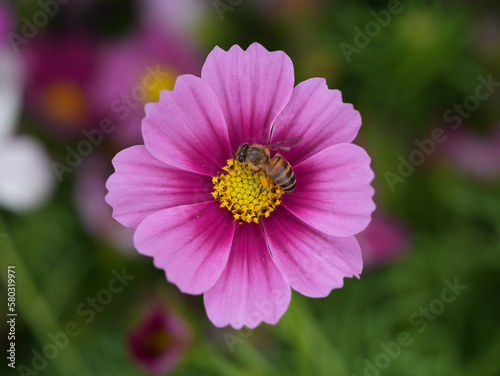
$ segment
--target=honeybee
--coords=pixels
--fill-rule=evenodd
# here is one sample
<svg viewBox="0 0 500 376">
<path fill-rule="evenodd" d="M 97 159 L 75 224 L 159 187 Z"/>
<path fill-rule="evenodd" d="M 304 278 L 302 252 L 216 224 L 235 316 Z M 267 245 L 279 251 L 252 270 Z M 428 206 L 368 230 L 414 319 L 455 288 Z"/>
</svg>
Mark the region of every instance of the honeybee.
<svg viewBox="0 0 500 376">
<path fill-rule="evenodd" d="M 296 144 L 300 138 L 290 138 L 267 145 L 256 144 L 250 145 L 246 143 L 239 146 L 234 157 L 241 163 L 248 163 L 249 167 L 256 171 L 261 169 L 266 177 L 261 180 L 262 186 L 260 193 L 264 192 L 268 185 L 267 176 L 286 193 L 290 193 L 296 188 L 296 178 L 291 165 L 285 158 L 277 152 L 272 159 L 270 156 L 270 150 L 274 150 L 289 151 L 292 146 Z"/>
</svg>

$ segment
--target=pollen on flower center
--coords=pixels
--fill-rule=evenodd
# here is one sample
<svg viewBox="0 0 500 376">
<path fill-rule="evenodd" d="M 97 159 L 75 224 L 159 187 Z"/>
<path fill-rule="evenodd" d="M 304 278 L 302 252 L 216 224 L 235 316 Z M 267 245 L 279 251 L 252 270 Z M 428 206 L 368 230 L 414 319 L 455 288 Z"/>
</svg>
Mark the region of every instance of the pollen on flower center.
<svg viewBox="0 0 500 376">
<path fill-rule="evenodd" d="M 263 171 L 260 170 L 256 171 L 248 167 L 247 163 L 242 163 L 233 159 L 229 159 L 223 170 L 227 172 L 213 178 L 214 190 L 212 194 L 214 198 L 220 201 L 220 207 L 225 207 L 233 213 L 235 219 L 245 221 L 249 223 L 258 223 L 261 216 L 269 217 L 270 213 L 281 203 L 280 198 L 284 193 L 279 186 L 275 185 L 271 179 L 267 179 L 267 188 L 261 193 L 262 184 L 266 179 Z"/>
</svg>

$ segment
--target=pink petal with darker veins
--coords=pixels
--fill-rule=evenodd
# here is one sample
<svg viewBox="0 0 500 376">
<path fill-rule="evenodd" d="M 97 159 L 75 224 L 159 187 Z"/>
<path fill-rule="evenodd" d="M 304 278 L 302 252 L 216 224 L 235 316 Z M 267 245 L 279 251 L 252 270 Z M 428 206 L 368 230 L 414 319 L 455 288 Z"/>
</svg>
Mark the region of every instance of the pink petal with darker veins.
<svg viewBox="0 0 500 376">
<path fill-rule="evenodd" d="M 361 117 L 351 104 L 342 102 L 341 92 L 337 90 L 328 90 L 325 79 L 319 78 L 312 78 L 297 85 L 294 89 L 289 102 L 277 119 L 273 131 L 271 142 L 279 141 L 287 138 L 298 137 L 303 139 L 283 156 L 294 165 L 304 160 L 330 146 L 341 143 L 350 143 L 356 136 L 361 126 Z"/>
<path fill-rule="evenodd" d="M 177 285 L 182 292 L 190 294 L 200 294 L 210 289 L 219 278 L 228 260 L 234 233 L 235 224 L 229 213 L 221 212 L 218 201 L 213 200 L 208 202 L 170 208 L 155 213 L 149 216 L 138 226 L 134 238 L 134 242 L 139 253 L 153 257 L 155 266 L 160 269 L 164 269 L 168 281 Z"/>
<path fill-rule="evenodd" d="M 370 184 L 374 177 L 373 172 L 370 167 L 370 158 L 364 149 L 356 145 L 350 144 L 338 144 L 327 148 L 293 167 L 297 181 L 297 187 L 293 193 L 285 196 L 282 205 L 307 224 L 329 235 L 341 237 L 350 236 L 362 231 L 370 221 L 371 214 L 376 207 L 372 199 L 374 191 Z"/>
<path fill-rule="evenodd" d="M 165 90 L 161 92 L 159 102 L 146 105 L 146 117 L 143 121 L 142 126 L 144 141 L 147 148 L 152 155 L 170 165 L 182 169 L 210 176 L 215 176 L 228 159 L 232 157 L 227 130 L 218 100 L 209 85 L 200 78 L 190 75 L 178 76 L 173 92 Z"/>
<path fill-rule="evenodd" d="M 352 236 L 342 238 L 329 236 L 307 225 L 292 214 L 287 209 L 276 211 L 269 217 L 263 223 L 268 242 L 276 264 L 286 276 L 292 288 L 305 296 L 314 297 L 326 297 L 334 288 L 341 288 L 345 277 L 359 277 L 362 270 L 362 259 L 360 247 L 356 239 Z"/>
<path fill-rule="evenodd" d="M 291 298 L 291 292 L 288 281 L 284 275 L 275 264 L 268 250 L 264 235 L 258 224 L 245 224 L 236 228 L 234 240 L 227 266 L 214 286 L 204 294 L 204 299 L 207 315 L 216 327 L 230 325 L 236 329 L 240 329 L 243 325 L 253 329 L 262 322 L 276 324 L 287 309 Z"/>
<path fill-rule="evenodd" d="M 214 90 L 221 105 L 229 131 L 232 150 L 236 150 L 241 143 L 260 143 L 267 144 L 271 125 L 288 101 L 292 93 L 294 82 L 294 76 L 293 65 L 289 57 L 282 51 L 269 52 L 264 47 L 257 43 L 252 43 L 245 52 L 237 44 L 227 52 L 217 47 L 210 53 L 202 70 L 202 79 L 208 82 Z"/>
<path fill-rule="evenodd" d="M 114 157 L 113 162 L 116 172 L 110 176 L 106 184 L 108 191 L 106 201 L 113 209 L 113 217 L 122 224 L 129 227 L 136 228 L 148 215 L 170 207 L 192 204 L 205 201 L 214 200 L 210 193 L 213 187 L 210 177 L 182 170 L 169 166 L 152 156 L 144 145 L 140 145 L 123 150 Z"/>
</svg>

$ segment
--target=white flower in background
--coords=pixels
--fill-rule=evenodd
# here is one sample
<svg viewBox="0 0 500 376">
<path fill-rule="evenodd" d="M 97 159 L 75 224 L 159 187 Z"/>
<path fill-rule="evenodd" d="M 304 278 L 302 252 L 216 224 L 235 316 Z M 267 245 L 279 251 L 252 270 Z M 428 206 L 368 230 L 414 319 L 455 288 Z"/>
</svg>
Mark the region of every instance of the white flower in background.
<svg viewBox="0 0 500 376">
<path fill-rule="evenodd" d="M 9 45 L 0 46 L 0 207 L 16 212 L 25 212 L 36 208 L 46 200 L 53 190 L 55 179 L 50 167 L 50 162 L 46 152 L 40 143 L 31 136 L 15 134 L 15 127 L 18 119 L 23 83 L 23 69 L 22 62 L 10 49 Z"/>
<path fill-rule="evenodd" d="M 167 35 L 175 35 L 180 39 L 183 37 L 195 41 L 197 38 L 197 28 L 202 19 L 208 14 L 213 11 L 210 2 L 206 2 L 197 0 L 170 1 L 158 0 L 142 0 L 138 2 L 141 15 L 141 22 L 145 25 L 154 26 L 163 28 Z"/>
</svg>

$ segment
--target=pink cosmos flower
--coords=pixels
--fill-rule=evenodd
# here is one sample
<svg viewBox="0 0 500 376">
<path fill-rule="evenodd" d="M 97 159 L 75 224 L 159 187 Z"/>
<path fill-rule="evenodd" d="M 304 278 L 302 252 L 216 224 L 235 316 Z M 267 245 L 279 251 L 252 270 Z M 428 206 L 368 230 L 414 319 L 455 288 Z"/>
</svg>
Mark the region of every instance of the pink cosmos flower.
<svg viewBox="0 0 500 376">
<path fill-rule="evenodd" d="M 374 176 L 367 153 L 358 146 L 351 144 L 361 125 L 360 114 L 349 104 L 343 104 L 339 90 L 328 90 L 324 79 L 312 78 L 294 86 L 293 64 L 283 51 L 270 52 L 255 42 L 245 51 L 235 44 L 228 52 L 216 47 L 209 55 L 202 69 L 201 78 L 190 75 L 179 76 L 172 91 L 161 91 L 160 102 L 147 105 L 142 128 L 145 145 L 135 146 L 118 153 L 113 160 L 116 172 L 108 179 L 106 200 L 114 208 L 113 217 L 126 226 L 136 228 L 134 243 L 140 253 L 153 257 L 155 266 L 165 271 L 167 279 L 187 294 L 203 294 L 208 317 L 216 326 L 255 327 L 262 322 L 275 324 L 286 311 L 291 299 L 291 288 L 308 297 L 326 297 L 333 289 L 342 287 L 344 277 L 360 276 L 362 265 L 360 248 L 354 236 L 368 225 L 375 205 L 372 199 L 374 191 L 370 184 Z M 297 183 L 295 191 L 285 194 L 269 180 L 267 189 L 260 194 L 264 174 L 232 159 L 232 153 L 243 143 L 267 144 L 285 139 L 300 137 L 302 141 L 282 156 L 293 166 Z"/>
<path fill-rule="evenodd" d="M 48 35 L 35 38 L 23 47 L 22 55 L 27 66 L 28 75 L 27 79 L 26 102 L 27 108 L 32 117 L 54 136 L 63 139 L 82 138 L 81 131 L 94 123 L 89 110 L 89 82 L 93 76 L 95 67 L 95 43 L 90 36 L 82 32 L 71 32 L 60 35 Z"/>
<path fill-rule="evenodd" d="M 117 130 L 109 135 L 110 140 L 121 148 L 127 147 L 137 144 L 141 139 L 141 121 L 144 117 L 144 105 L 149 102 L 158 101 L 159 92 L 163 89 L 172 89 L 177 75 L 199 71 L 202 61 L 189 45 L 180 43 L 176 38 L 162 34 L 161 29 L 153 28 L 146 28 L 146 30 L 125 37 L 118 41 L 111 41 L 102 45 L 97 51 L 95 73 L 89 84 L 89 105 L 94 118 L 99 119 L 110 117 L 117 126 Z"/>
<path fill-rule="evenodd" d="M 14 19 L 10 5 L 1 2 L 0 7 L 0 37 L 1 35 L 0 45 L 3 49 L 3 44 L 7 42 L 9 32 L 11 32 L 15 24 Z"/>
<path fill-rule="evenodd" d="M 85 158 L 80 166 L 76 169 L 75 190 L 75 201 L 76 207 L 82 222 L 91 235 L 111 245 L 118 250 L 128 254 L 135 254 L 133 244 L 133 229 L 127 228 L 122 226 L 111 217 L 112 211 L 105 201 L 106 191 L 104 185 L 112 170 L 109 164 L 109 159 L 96 151 L 92 155 Z"/>
<path fill-rule="evenodd" d="M 447 141 L 442 146 L 441 156 L 460 172 L 477 179 L 487 181 L 500 179 L 500 127 L 497 127 L 490 135 L 484 135 L 462 128 L 449 133 Z"/>
<path fill-rule="evenodd" d="M 385 213 L 381 213 L 378 209 L 372 216 L 372 220 L 367 228 L 356 236 L 358 241 L 361 246 L 364 264 L 367 267 L 377 267 L 391 262 L 399 258 L 407 252 L 410 244 L 410 234 L 402 222 L 394 216 L 390 216 Z"/>
</svg>

